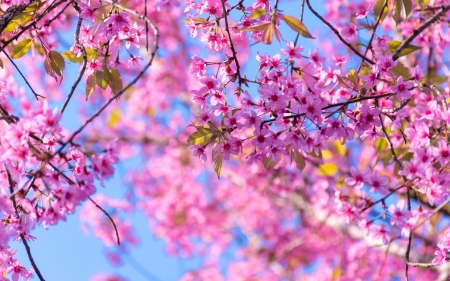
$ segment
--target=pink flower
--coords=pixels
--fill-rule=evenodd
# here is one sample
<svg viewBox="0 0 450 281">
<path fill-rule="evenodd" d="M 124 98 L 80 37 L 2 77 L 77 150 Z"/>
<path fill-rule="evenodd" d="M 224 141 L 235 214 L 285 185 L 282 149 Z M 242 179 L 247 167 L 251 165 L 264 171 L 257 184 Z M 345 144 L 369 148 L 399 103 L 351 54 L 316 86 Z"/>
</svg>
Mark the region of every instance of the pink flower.
<svg viewBox="0 0 450 281">
<path fill-rule="evenodd" d="M 402 76 L 400 76 L 399 78 L 398 76 L 397 83 L 393 86 L 391 87 L 391 91 L 396 94 L 399 99 L 407 99 L 411 97 L 410 90 L 412 87 L 413 89 L 414 83 L 412 82 L 404 82 Z"/>
<path fill-rule="evenodd" d="M 378 171 L 374 171 L 370 179 L 369 178 L 369 183 L 371 186 L 371 187 L 370 191 L 372 192 L 377 191 L 382 194 L 386 194 L 387 192 L 386 186 L 388 182 L 389 181 L 387 177 L 382 177 L 379 173 Z"/>
<path fill-rule="evenodd" d="M 119 12 L 114 14 L 105 20 L 106 25 L 107 24 L 111 24 L 114 32 L 115 33 L 119 31 L 124 27 L 129 26 L 128 14 L 127 13 Z"/>
<path fill-rule="evenodd" d="M 188 147 L 188 149 L 193 151 L 193 156 L 195 157 L 199 157 L 202 163 L 203 163 L 207 160 L 207 156 L 204 147 L 199 145 L 192 145 Z"/>
<path fill-rule="evenodd" d="M 254 137 L 251 142 L 252 145 L 255 146 L 261 150 L 264 150 L 267 146 L 271 144 L 269 136 L 270 132 L 269 130 L 265 128 L 261 129 L 258 126 L 254 131 Z"/>
<path fill-rule="evenodd" d="M 340 32 L 343 38 L 349 41 L 353 40 L 356 36 L 357 34 L 357 29 L 355 24 L 351 23 L 345 23 L 345 26 Z"/>
<path fill-rule="evenodd" d="M 307 117 L 313 120 L 316 119 L 321 116 L 322 110 L 321 108 L 321 104 L 320 100 L 316 100 L 311 97 L 312 96 L 307 96 L 305 100 L 305 103 L 300 106 L 299 109 L 301 113 L 305 113 Z"/>
<path fill-rule="evenodd" d="M 405 203 L 405 200 L 401 200 L 397 202 L 399 203 L 395 206 L 391 204 L 388 209 L 391 214 L 391 225 L 396 225 L 402 228 L 405 222 L 405 221 L 411 217 L 411 213 L 408 211 L 402 211 L 403 208 Z"/>
<path fill-rule="evenodd" d="M 363 2 L 359 4 L 358 3 L 356 15 L 356 19 L 362 19 L 366 17 L 370 13 L 372 8 L 372 4 L 367 4 Z"/>
<path fill-rule="evenodd" d="M 368 182 L 369 176 L 369 170 L 367 169 L 361 172 L 361 171 L 351 166 L 350 171 L 351 176 L 346 178 L 345 181 L 346 184 L 351 186 L 355 188 L 356 189 L 361 189 L 366 181 L 367 182 Z"/>
<path fill-rule="evenodd" d="M 300 53 L 301 52 L 303 51 L 303 47 L 301 46 L 294 46 L 294 43 L 292 42 L 288 42 L 287 45 L 287 50 L 283 49 L 281 49 L 281 53 L 288 56 L 288 60 L 293 60 L 296 58 L 300 59 L 302 57 Z"/>
<path fill-rule="evenodd" d="M 365 81 L 364 88 L 366 89 L 370 89 L 376 85 L 377 83 L 377 77 L 379 72 L 378 71 L 378 67 L 375 65 L 373 68 L 372 72 L 364 76 L 362 76 L 362 80 Z"/>
<path fill-rule="evenodd" d="M 389 232 L 386 228 L 384 224 L 380 224 L 382 225 L 373 225 L 371 230 L 375 232 L 372 235 L 374 239 L 381 239 L 383 244 L 385 245 L 389 243 Z"/>
<path fill-rule="evenodd" d="M 243 123 L 243 127 L 245 128 L 249 128 L 253 126 L 258 127 L 259 127 L 260 123 L 261 123 L 261 119 L 255 112 L 251 111 L 249 112 L 251 113 L 244 113 L 240 116 L 246 121 Z"/>
<path fill-rule="evenodd" d="M 14 259 L 6 269 L 8 273 L 12 273 L 12 280 L 14 281 L 18 281 L 20 277 L 25 278 L 27 278 L 29 273 L 28 272 L 24 267 L 20 265 L 20 261 L 16 259 Z"/>
<path fill-rule="evenodd" d="M 315 53 L 311 53 L 311 51 L 309 51 L 310 62 L 314 64 L 317 68 L 317 66 L 321 66 L 326 60 L 326 58 L 324 57 L 319 56 L 318 49 L 317 47 L 314 52 Z"/>
<path fill-rule="evenodd" d="M 86 75 L 92 75 L 95 71 L 96 70 L 101 71 L 102 69 L 102 65 L 100 61 L 95 59 L 91 59 L 93 60 L 88 61 L 86 67 Z"/>
<path fill-rule="evenodd" d="M 449 251 L 445 249 L 442 243 L 440 243 L 436 246 L 438 247 L 434 254 L 437 256 L 432 260 L 432 264 L 436 266 L 440 266 L 445 264 L 448 260 L 447 256 L 448 252 Z"/>
</svg>

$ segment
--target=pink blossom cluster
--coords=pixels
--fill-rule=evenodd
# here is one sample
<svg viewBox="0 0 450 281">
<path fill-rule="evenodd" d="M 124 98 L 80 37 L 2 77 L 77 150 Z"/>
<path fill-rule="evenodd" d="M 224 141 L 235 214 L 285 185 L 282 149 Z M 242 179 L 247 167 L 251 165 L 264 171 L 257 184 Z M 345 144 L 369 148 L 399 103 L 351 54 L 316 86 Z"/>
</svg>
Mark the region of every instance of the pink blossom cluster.
<svg viewBox="0 0 450 281">
<path fill-rule="evenodd" d="M 436 257 L 432 260 L 433 265 L 438 266 L 444 265 L 444 264 L 450 260 L 448 256 L 448 252 L 450 251 L 450 230 L 447 228 L 444 233 L 444 240 L 440 242 L 437 244 L 437 248 L 435 252 Z"/>
</svg>

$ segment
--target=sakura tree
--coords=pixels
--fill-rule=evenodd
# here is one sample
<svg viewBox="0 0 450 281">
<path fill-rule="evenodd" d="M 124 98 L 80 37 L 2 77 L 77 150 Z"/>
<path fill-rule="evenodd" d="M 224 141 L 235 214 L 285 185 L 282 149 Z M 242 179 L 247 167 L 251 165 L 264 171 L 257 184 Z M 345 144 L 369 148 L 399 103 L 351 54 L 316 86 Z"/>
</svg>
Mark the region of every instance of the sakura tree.
<svg viewBox="0 0 450 281">
<path fill-rule="evenodd" d="M 447 280 L 450 276 L 450 188 L 450 113 L 447 106 L 450 99 L 448 56 L 446 51 L 450 46 L 450 0 L 265 1 L 179 0 L 52 0 L 1 0 L 0 27 L 1 40 L 0 103 L 0 208 L 4 228 L 0 233 L 0 280 L 46 280 L 46 271 L 33 256 L 34 229 L 52 229 L 78 212 L 84 230 L 93 233 L 103 244 L 113 265 L 138 244 L 131 217 L 135 213 L 145 214 L 149 231 L 165 241 L 168 254 L 186 257 L 202 255 L 203 265 L 181 277 L 182 281 L 215 280 Z M 125 170 L 123 197 L 108 197 L 108 180 L 117 176 L 116 166 L 125 160 L 140 163 Z M 92 280 L 130 280 L 126 277 L 100 272 Z M 21 241 L 29 259 L 17 259 L 14 241 Z M 77 120 L 81 125 L 77 129 L 64 128 L 64 120 Z M 307 14 L 321 23 L 319 27 L 306 20 Z"/>
</svg>

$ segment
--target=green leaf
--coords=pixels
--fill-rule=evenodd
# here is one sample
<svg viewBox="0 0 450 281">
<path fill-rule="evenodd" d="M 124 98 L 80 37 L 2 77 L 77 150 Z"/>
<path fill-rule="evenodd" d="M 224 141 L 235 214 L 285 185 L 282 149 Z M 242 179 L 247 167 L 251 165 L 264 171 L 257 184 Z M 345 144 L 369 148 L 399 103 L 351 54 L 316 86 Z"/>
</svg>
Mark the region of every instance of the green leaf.
<svg viewBox="0 0 450 281">
<path fill-rule="evenodd" d="M 338 167 L 336 164 L 332 163 L 327 163 L 320 165 L 318 168 L 318 174 L 324 176 L 328 176 L 330 177 L 337 173 L 338 169 Z"/>
<path fill-rule="evenodd" d="M 195 132 L 189 136 L 188 141 L 189 144 L 194 145 L 201 145 L 207 142 L 213 137 L 215 133 L 212 129 L 204 127 L 198 127 L 196 132 Z"/>
<path fill-rule="evenodd" d="M 103 89 L 103 90 L 107 88 L 109 84 L 111 75 L 109 70 L 108 69 L 104 64 L 103 66 L 103 71 L 95 71 L 96 80 L 96 84 L 101 88 Z"/>
<path fill-rule="evenodd" d="M 110 71 L 110 77 L 109 84 L 110 88 L 113 93 L 113 94 L 117 94 L 119 92 L 123 89 L 123 84 L 122 79 L 120 73 L 117 69 L 111 68 Z"/>
<path fill-rule="evenodd" d="M 32 45 L 32 40 L 30 39 L 25 39 L 21 41 L 12 49 L 11 56 L 13 59 L 17 59 L 23 57 L 29 50 Z"/>
<path fill-rule="evenodd" d="M 297 32 L 302 36 L 306 38 L 316 39 L 310 34 L 310 33 L 306 27 L 301 21 L 294 17 L 293 16 L 283 15 L 283 19 L 287 24 L 290 28 Z"/>
<path fill-rule="evenodd" d="M 111 129 L 112 128 L 117 124 L 120 119 L 121 115 L 120 109 L 116 108 L 111 110 L 110 115 L 108 119 L 108 125 Z"/>
<path fill-rule="evenodd" d="M 62 56 L 62 55 L 55 51 L 50 51 L 49 54 L 49 56 L 51 63 L 52 68 L 55 72 L 57 74 L 61 77 L 62 77 L 64 69 L 65 69 L 65 62 L 63 57 Z"/>
<path fill-rule="evenodd" d="M 301 173 L 306 166 L 306 163 L 304 158 L 302 154 L 296 149 L 294 149 L 294 160 L 296 164 L 297 169 L 298 169 Z"/>
<path fill-rule="evenodd" d="M 251 19 L 257 19 L 261 17 L 267 13 L 267 11 L 263 9 L 258 9 L 254 11 L 253 11 L 250 16 Z"/>
<path fill-rule="evenodd" d="M 376 21 L 378 20 L 381 15 L 380 23 L 385 19 L 389 12 L 390 0 L 377 0 L 374 6 L 374 16 Z"/>
<path fill-rule="evenodd" d="M 407 55 L 413 52 L 421 49 L 422 47 L 417 46 L 413 45 L 408 45 L 400 52 L 399 57 L 401 57 Z M 389 48 L 389 52 L 393 53 L 399 48 L 402 43 L 403 42 L 397 41 L 390 41 L 389 43 L 388 41 Z"/>
<path fill-rule="evenodd" d="M 214 159 L 214 169 L 219 179 L 220 179 L 220 175 L 223 162 L 223 157 L 221 153 L 219 156 Z"/>
<path fill-rule="evenodd" d="M 96 83 L 96 77 L 94 75 L 90 75 L 87 79 L 86 84 L 86 102 L 94 91 Z"/>
</svg>

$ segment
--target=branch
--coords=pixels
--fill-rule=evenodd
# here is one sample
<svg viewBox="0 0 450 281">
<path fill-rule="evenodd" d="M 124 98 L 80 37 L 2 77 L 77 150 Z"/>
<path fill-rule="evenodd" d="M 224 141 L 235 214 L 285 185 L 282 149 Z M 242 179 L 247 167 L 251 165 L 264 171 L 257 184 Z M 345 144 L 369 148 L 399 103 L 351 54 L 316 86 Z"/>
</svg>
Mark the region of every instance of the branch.
<svg viewBox="0 0 450 281">
<path fill-rule="evenodd" d="M 89 200 L 99 209 L 106 215 L 111 222 L 114 228 L 116 236 L 118 246 L 119 244 L 120 246 L 120 239 L 119 235 L 118 230 L 115 223 L 113 219 L 106 210 L 105 210 L 99 205 L 89 196 L 88 195 Z"/>
<path fill-rule="evenodd" d="M 341 36 L 339 31 L 335 28 L 327 21 L 315 11 L 312 7 L 310 3 L 310 0 L 306 0 L 306 2 L 309 8 L 313 14 L 329 27 L 337 35 L 341 42 L 342 42 L 352 50 L 353 52 L 364 60 L 371 64 L 375 64 L 375 62 L 367 58 L 363 55 L 350 44 Z"/>
<path fill-rule="evenodd" d="M 240 65 L 237 58 L 237 54 L 235 50 L 234 46 L 229 29 L 229 28 L 226 9 L 225 5 L 224 0 L 221 0 L 222 4 L 224 21 L 225 21 L 226 31 L 227 32 L 230 43 L 230 47 L 233 55 L 233 60 L 235 61 L 236 67 L 236 74 L 238 79 L 239 87 L 241 86 L 242 82 L 240 71 Z"/>
<path fill-rule="evenodd" d="M 0 33 L 4 32 L 3 31 L 8 25 L 12 20 L 15 17 L 30 5 L 31 3 L 29 4 L 24 4 L 13 6 L 12 6 L 6 10 L 5 14 L 3 14 L 0 18 Z"/>
<path fill-rule="evenodd" d="M 25 237 L 21 230 L 19 234 L 24 245 L 30 262 L 33 268 L 41 281 L 45 281 L 38 267 L 37 266 L 31 253 L 31 250 Z M 6 164 L 5 167 L 9 184 L 10 193 L 13 194 L 14 192 L 13 181 L 11 175 L 9 171 L 6 167 Z M 21 222 L 21 219 L 18 210 L 17 203 L 14 195 L 11 198 L 16 215 L 17 219 Z"/>
<path fill-rule="evenodd" d="M 108 0 L 104 1 L 114 6 L 127 12 L 134 15 L 140 19 L 142 19 L 148 22 L 153 30 L 154 35 L 154 39 L 153 46 L 149 61 L 146 65 L 141 71 L 129 84 L 116 94 L 110 98 L 107 102 L 90 117 L 86 120 L 84 124 L 70 136 L 70 137 L 52 156 L 52 157 L 60 153 L 67 145 L 73 141 L 75 137 L 83 131 L 85 127 L 101 114 L 112 102 L 118 98 L 140 79 L 146 71 L 152 64 L 157 52 L 158 48 L 159 35 L 159 31 L 157 27 L 151 19 L 132 10 L 124 7 L 118 4 L 114 1 Z"/>
<path fill-rule="evenodd" d="M 82 21 L 83 20 L 81 16 L 82 11 L 81 10 L 77 2 L 72 2 L 73 8 L 77 11 L 79 15 L 75 36 L 75 46 L 81 50 L 83 54 L 83 64 L 79 74 L 71 89 L 71 91 L 68 96 L 61 109 L 60 113 L 63 114 L 71 98 L 74 93 L 77 86 L 81 80 L 85 72 L 87 64 L 87 54 L 85 48 L 81 43 L 80 45 L 79 37 Z"/>
<path fill-rule="evenodd" d="M 419 35 L 429 26 L 435 22 L 449 10 L 450 10 L 450 5 L 445 6 L 441 7 L 442 10 L 429 19 L 421 26 L 418 29 L 414 30 L 413 34 L 404 41 L 394 53 L 392 56 L 393 60 L 397 60 L 398 59 L 401 52 Z"/>
</svg>

